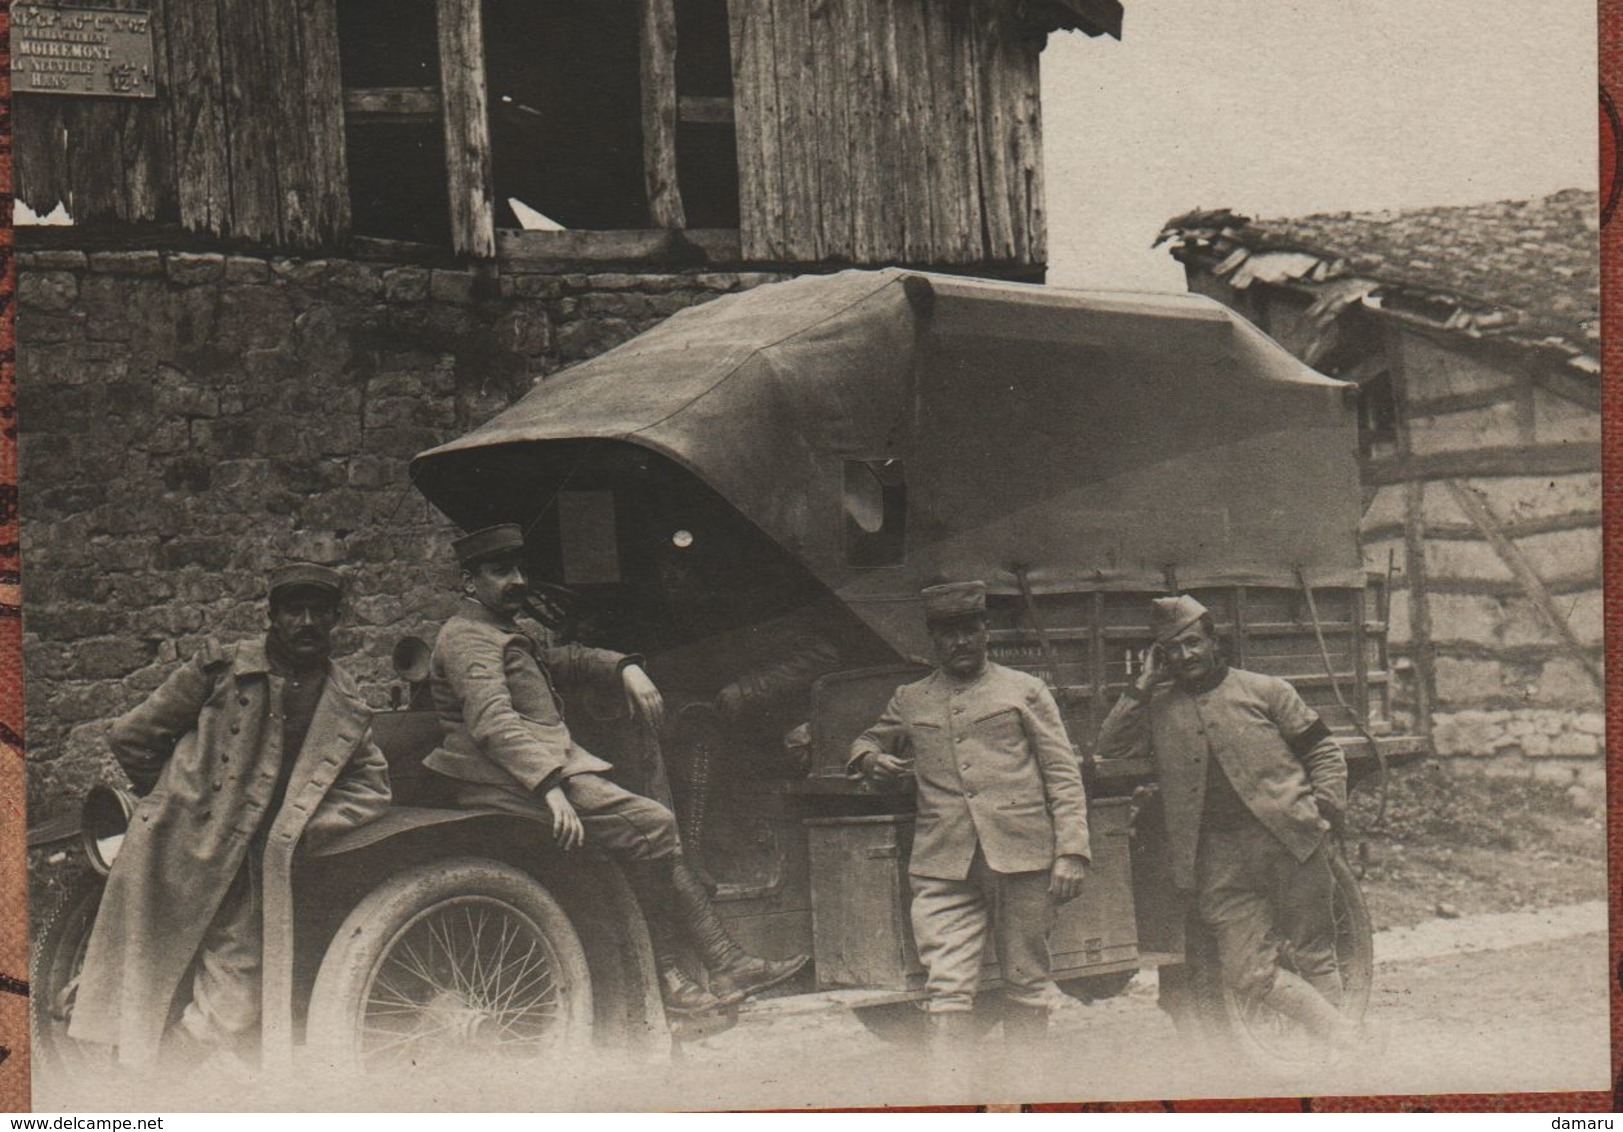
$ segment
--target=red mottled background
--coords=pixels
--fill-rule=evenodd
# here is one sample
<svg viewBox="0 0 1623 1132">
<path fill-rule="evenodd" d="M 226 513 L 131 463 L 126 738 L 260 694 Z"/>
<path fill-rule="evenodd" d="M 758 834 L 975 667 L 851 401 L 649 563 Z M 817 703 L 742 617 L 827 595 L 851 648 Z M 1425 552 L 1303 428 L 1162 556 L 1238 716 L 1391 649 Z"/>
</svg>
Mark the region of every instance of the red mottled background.
<svg viewBox="0 0 1623 1132">
<path fill-rule="evenodd" d="M 12 254 L 9 45 L 9 0 L 0 0 L 0 249 L 0 1108 L 15 1111 L 29 1107 L 28 1032 L 26 1009 L 26 876 L 20 634 L 16 440 L 13 332 L 15 274 Z M 1623 99 L 1623 0 L 1600 0 L 1600 127 L 1603 282 L 1603 395 L 1606 418 L 1623 417 L 1623 393 L 1609 377 L 1623 359 L 1623 343 L 1616 335 L 1623 314 L 1623 218 L 1615 215 L 1622 186 L 1616 175 L 1620 153 L 1618 103 L 1604 93 L 1609 88 Z M 1294 1098 L 1030 1106 L 1044 1112 L 1159 1111 L 1563 1111 L 1612 1110 L 1620 1093 L 1432 1095 L 1414 1097 Z M 1607 428 L 1604 445 L 1607 591 L 1614 595 L 1623 581 L 1623 450 L 1616 428 Z M 1609 845 L 1613 971 L 1621 970 L 1620 883 L 1623 879 L 1623 764 L 1613 758 L 1608 765 Z M 1623 735 L 1623 617 L 1615 600 L 1607 602 L 1608 731 Z M 1623 1043 L 1623 994 L 1614 979 L 1612 1001 L 1614 1082 L 1619 1080 L 1618 1049 Z"/>
</svg>

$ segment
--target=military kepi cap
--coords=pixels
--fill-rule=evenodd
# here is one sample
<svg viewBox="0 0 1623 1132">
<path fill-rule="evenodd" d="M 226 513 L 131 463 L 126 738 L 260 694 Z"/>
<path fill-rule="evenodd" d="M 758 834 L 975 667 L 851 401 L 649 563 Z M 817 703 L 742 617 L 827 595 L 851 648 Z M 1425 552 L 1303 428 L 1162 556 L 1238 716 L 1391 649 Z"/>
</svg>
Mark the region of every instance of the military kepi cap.
<svg viewBox="0 0 1623 1132">
<path fill-rule="evenodd" d="M 986 611 L 986 587 L 983 581 L 965 581 L 948 583 L 926 587 L 921 592 L 926 621 L 950 620 L 970 616 L 984 615 Z"/>
<path fill-rule="evenodd" d="M 335 570 L 315 563 L 297 562 L 277 567 L 270 572 L 267 579 L 269 600 L 274 601 L 279 593 L 296 589 L 315 589 L 327 592 L 335 599 L 342 597 L 343 577 Z"/>
<path fill-rule="evenodd" d="M 1152 599 L 1151 628 L 1157 643 L 1163 642 L 1197 622 L 1200 618 L 1209 614 L 1209 610 L 1197 600 L 1188 595 Z"/>
<path fill-rule="evenodd" d="M 459 564 L 464 567 L 471 567 L 484 560 L 501 555 L 522 552 L 525 544 L 522 530 L 517 524 L 507 523 L 486 527 L 469 533 L 455 540 L 452 545 Z"/>
</svg>

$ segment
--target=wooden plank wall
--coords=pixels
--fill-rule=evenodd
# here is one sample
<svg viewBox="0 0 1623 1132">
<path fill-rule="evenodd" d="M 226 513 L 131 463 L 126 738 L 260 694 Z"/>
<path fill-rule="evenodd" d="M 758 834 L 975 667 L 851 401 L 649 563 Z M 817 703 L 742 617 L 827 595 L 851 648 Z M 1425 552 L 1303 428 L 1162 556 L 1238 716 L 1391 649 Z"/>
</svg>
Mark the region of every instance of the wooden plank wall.
<svg viewBox="0 0 1623 1132">
<path fill-rule="evenodd" d="M 47 96 L 24 93 L 13 97 L 14 196 L 42 214 L 66 203 L 77 218 L 120 220 L 150 219 L 175 212 L 176 188 L 170 156 L 166 108 L 163 100 Z M 170 0 L 107 0 L 107 8 L 151 9 L 161 92 L 166 33 L 164 10 Z"/>
<path fill-rule="evenodd" d="M 177 221 L 190 230 L 293 247 L 317 247 L 348 230 L 348 204 L 336 23 L 336 0 L 105 0 L 111 6 L 148 9 L 152 12 L 158 98 L 146 100 L 30 95 L 14 98 L 15 195 L 39 213 L 64 203 L 77 223 Z"/>
<path fill-rule="evenodd" d="M 735 0 L 731 12 L 744 255 L 751 259 L 796 262 L 1041 265 L 1047 254 L 1041 168 L 1039 58 L 1042 41 L 1017 25 L 1006 0 Z"/>
</svg>

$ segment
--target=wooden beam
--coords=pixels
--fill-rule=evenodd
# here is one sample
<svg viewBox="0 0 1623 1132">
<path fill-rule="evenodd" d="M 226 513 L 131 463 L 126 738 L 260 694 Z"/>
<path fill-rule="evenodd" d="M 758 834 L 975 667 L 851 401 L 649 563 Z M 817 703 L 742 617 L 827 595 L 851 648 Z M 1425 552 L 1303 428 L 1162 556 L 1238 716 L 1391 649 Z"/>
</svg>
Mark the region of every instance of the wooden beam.
<svg viewBox="0 0 1623 1132">
<path fill-rule="evenodd" d="M 1540 367 L 1533 370 L 1532 379 L 1537 386 L 1547 392 L 1595 412 L 1601 411 L 1600 382 L 1594 379 L 1586 379 L 1575 374 Z"/>
<path fill-rule="evenodd" d="M 675 77 L 677 40 L 674 0 L 641 0 L 641 96 L 644 178 L 650 223 L 658 229 L 680 229 L 687 226 L 677 171 L 676 128 L 678 102 Z"/>
<path fill-rule="evenodd" d="M 495 254 L 493 183 L 481 0 L 437 0 L 441 93 L 453 249 L 460 253 L 488 259 Z"/>
<path fill-rule="evenodd" d="M 701 96 L 683 95 L 678 98 L 678 118 L 682 123 L 693 124 L 732 124 L 734 120 L 734 109 L 731 97 L 725 96 Z"/>
<path fill-rule="evenodd" d="M 553 268 L 576 264 L 637 264 L 668 269 L 675 261 L 687 266 L 739 265 L 742 260 L 739 231 L 728 229 L 687 229 L 679 231 L 663 230 L 633 230 L 501 231 L 497 237 L 499 259 L 532 269 Z"/>
<path fill-rule="evenodd" d="M 438 121 L 442 112 L 441 96 L 438 87 L 418 87 L 354 88 L 343 90 L 344 111 L 351 120 L 357 118 L 424 121 Z"/>
<path fill-rule="evenodd" d="M 1510 539 L 1519 539 L 1544 534 L 1603 527 L 1603 514 L 1598 510 L 1588 511 L 1578 510 L 1566 514 L 1543 516 L 1501 523 L 1504 532 Z M 1450 541 L 1480 541 L 1482 537 L 1479 528 L 1467 523 L 1448 524 L 1434 523 L 1428 526 L 1428 539 Z M 1402 537 L 1402 524 L 1393 522 L 1360 529 L 1360 537 L 1365 543 Z"/>
<path fill-rule="evenodd" d="M 1520 381 L 1512 381 L 1496 387 L 1408 402 L 1407 406 L 1412 428 L 1424 428 L 1433 427 L 1435 422 L 1428 420 L 1422 422 L 1415 418 L 1430 418 L 1465 411 L 1484 408 L 1513 401 L 1522 393 L 1527 383 Z"/>
<path fill-rule="evenodd" d="M 294 21 L 298 58 L 303 60 L 306 73 L 306 95 L 302 127 L 309 132 L 306 192 L 311 226 L 305 237 L 313 245 L 327 245 L 348 235 L 351 227 L 351 207 L 347 157 L 346 123 L 342 105 L 342 83 L 337 20 L 337 0 L 296 0 Z"/>
<path fill-rule="evenodd" d="M 1371 461 L 1364 467 L 1365 484 L 1376 486 L 1426 480 L 1444 480 L 1476 476 L 1533 476 L 1570 474 L 1599 471 L 1601 467 L 1601 447 L 1598 441 L 1575 442 L 1526 446 L 1501 446 Z"/>
<path fill-rule="evenodd" d="M 1462 513 L 1480 529 L 1497 554 L 1521 584 L 1524 591 L 1574 659 L 1584 668 L 1601 694 L 1605 693 L 1604 677 L 1601 670 L 1561 613 L 1545 583 L 1519 548 L 1502 530 L 1497 518 L 1482 497 L 1455 480 L 1446 480 L 1444 486 Z"/>
<path fill-rule="evenodd" d="M 777 87 L 774 60 L 774 16 L 770 0 L 728 0 L 730 49 L 732 62 L 740 199 L 740 228 L 743 253 L 751 260 L 774 263 L 784 261 L 783 184 Z"/>
<path fill-rule="evenodd" d="M 1416 667 L 1414 684 L 1418 728 L 1423 735 L 1430 735 L 1434 661 L 1431 644 L 1431 628 L 1425 557 L 1424 493 L 1427 485 L 1419 480 L 1405 483 L 1405 577 L 1409 591 L 1410 651 Z"/>
</svg>

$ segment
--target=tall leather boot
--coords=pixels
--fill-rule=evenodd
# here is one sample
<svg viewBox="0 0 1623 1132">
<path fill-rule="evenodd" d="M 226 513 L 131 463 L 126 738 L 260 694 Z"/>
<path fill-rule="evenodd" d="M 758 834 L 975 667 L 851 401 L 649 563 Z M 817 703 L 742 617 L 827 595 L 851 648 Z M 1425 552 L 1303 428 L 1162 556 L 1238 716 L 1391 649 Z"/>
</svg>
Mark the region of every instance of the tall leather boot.
<svg viewBox="0 0 1623 1132">
<path fill-rule="evenodd" d="M 642 908 L 648 928 L 663 1001 L 668 1014 L 681 1018 L 719 1009 L 724 1005 L 717 997 L 694 981 L 681 966 L 671 919 L 671 902 L 666 895 L 669 885 L 662 880 L 662 861 L 640 861 L 627 864 L 625 873 Z"/>
<path fill-rule="evenodd" d="M 671 887 L 675 898 L 676 920 L 689 935 L 711 977 L 711 989 L 723 1005 L 734 1003 L 791 978 L 809 962 L 810 957 L 802 954 L 783 960 L 766 960 L 749 955 L 732 938 L 715 913 L 708 895 L 683 858 L 677 857 L 671 871 Z"/>
<path fill-rule="evenodd" d="M 1030 1006 L 1013 1002 L 1005 1002 L 1003 1012 L 1004 1037 L 1007 1043 L 1016 1046 L 1034 1046 L 1042 1044 L 1048 1038 L 1049 1010 L 1047 1006 Z"/>
</svg>

